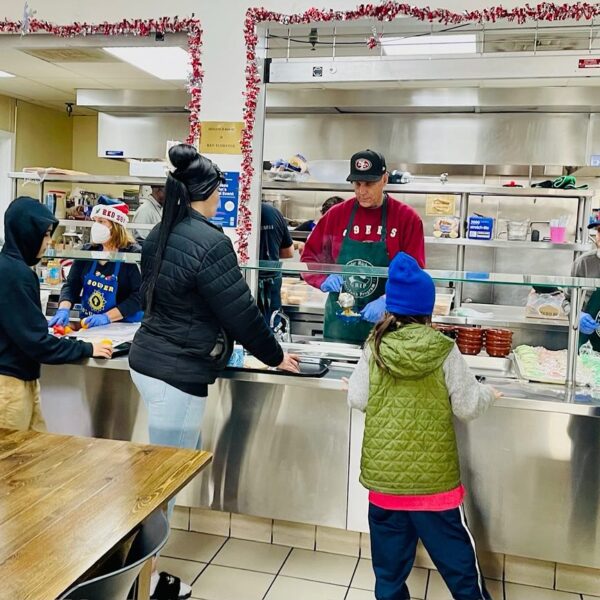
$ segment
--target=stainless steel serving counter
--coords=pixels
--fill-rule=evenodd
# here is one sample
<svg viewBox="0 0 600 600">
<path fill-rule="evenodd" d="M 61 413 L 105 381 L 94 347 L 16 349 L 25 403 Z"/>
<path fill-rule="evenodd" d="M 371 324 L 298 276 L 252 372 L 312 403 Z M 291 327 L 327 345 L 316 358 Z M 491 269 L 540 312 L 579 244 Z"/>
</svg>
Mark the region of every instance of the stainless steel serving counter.
<svg viewBox="0 0 600 600">
<path fill-rule="evenodd" d="M 474 357 L 466 357 L 475 372 L 486 376 L 485 382 L 502 392 L 503 396 L 494 403 L 495 407 L 600 417 L 600 395 L 597 397 L 587 388 L 568 389 L 564 386 L 532 383 L 514 378 L 496 377 L 470 361 Z M 234 370 L 226 370 L 221 379 L 275 385 L 282 385 L 309 389 L 345 391 L 342 378 L 351 376 L 352 366 L 334 365 L 324 377 L 318 378 L 287 376 L 278 372 L 269 372 L 259 373 Z M 124 356 L 109 361 L 96 359 L 85 360 L 82 365 L 87 367 L 125 371 L 129 371 L 128 359 Z"/>
<path fill-rule="evenodd" d="M 352 365 L 339 365 L 321 379 L 295 377 L 270 373 L 227 372 L 211 387 L 202 432 L 201 446 L 215 453 L 212 467 L 183 491 L 177 501 L 185 506 L 200 506 L 258 516 L 366 531 L 367 493 L 357 482 L 364 415 L 348 408 L 341 378 L 351 374 Z M 457 425 L 463 478 L 468 491 L 467 511 L 479 545 L 490 551 L 600 568 L 600 401 L 582 390 L 571 392 L 560 386 L 530 384 L 515 379 L 489 377 L 487 381 L 505 394 L 480 420 Z M 43 407 L 50 431 L 147 441 L 147 414 L 131 381 L 126 357 L 108 361 L 90 360 L 83 365 L 44 367 L 42 378 Z"/>
</svg>

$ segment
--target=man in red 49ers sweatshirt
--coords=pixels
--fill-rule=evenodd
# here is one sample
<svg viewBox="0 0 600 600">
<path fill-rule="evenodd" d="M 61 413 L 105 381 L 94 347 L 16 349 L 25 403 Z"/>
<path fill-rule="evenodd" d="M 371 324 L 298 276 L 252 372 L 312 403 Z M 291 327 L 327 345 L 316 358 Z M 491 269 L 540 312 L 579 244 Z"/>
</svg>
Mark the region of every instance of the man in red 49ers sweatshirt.
<svg viewBox="0 0 600 600">
<path fill-rule="evenodd" d="M 353 155 L 350 162 L 350 174 L 347 179 L 354 184 L 355 197 L 333 207 L 319 221 L 307 240 L 302 256 L 302 261 L 309 264 L 335 264 L 364 267 L 386 267 L 398 252 L 404 252 L 415 258 L 421 267 L 425 267 L 425 258 L 423 224 L 417 213 L 410 207 L 388 195 L 383 189 L 389 183 L 385 158 L 380 153 L 367 149 Z M 366 275 L 343 276 L 336 274 L 310 274 L 303 277 L 309 284 L 329 294 L 326 306 L 324 322 L 324 337 L 328 339 L 360 343 L 365 342 L 373 323 L 379 322 L 385 311 L 385 279 Z M 360 317 L 348 318 L 344 316 L 338 303 L 339 292 L 348 292 L 355 297 L 354 313 L 359 313 Z"/>
</svg>

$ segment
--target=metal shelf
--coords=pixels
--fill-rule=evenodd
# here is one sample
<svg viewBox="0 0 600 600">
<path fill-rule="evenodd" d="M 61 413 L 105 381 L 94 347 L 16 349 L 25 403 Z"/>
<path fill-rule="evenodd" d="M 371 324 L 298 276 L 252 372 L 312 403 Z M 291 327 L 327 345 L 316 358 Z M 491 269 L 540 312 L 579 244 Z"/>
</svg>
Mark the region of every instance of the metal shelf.
<svg viewBox="0 0 600 600">
<path fill-rule="evenodd" d="M 549 329 L 559 329 L 566 330 L 569 324 L 567 320 L 555 320 L 530 318 L 525 316 L 525 308 L 520 306 L 473 304 L 465 305 L 481 313 L 493 313 L 490 317 L 437 316 L 432 319 L 434 323 L 457 325 L 474 325 L 518 328 L 522 326 Z M 290 315 L 300 313 L 318 315 L 324 315 L 324 307 L 313 304 L 301 304 L 299 305 L 284 305 L 284 311 Z"/>
<path fill-rule="evenodd" d="M 520 326 L 567 329 L 569 325 L 568 320 L 558 320 L 531 318 L 525 315 L 525 308 L 521 306 L 507 305 L 493 305 L 469 303 L 462 306 L 483 313 L 492 313 L 492 316 L 487 317 L 441 316 L 434 317 L 434 322 L 440 323 L 462 325 L 493 325 L 499 327 L 522 327 Z"/>
<path fill-rule="evenodd" d="M 60 292 L 62 288 L 62 283 L 60 284 L 54 284 L 40 283 L 40 290 L 43 291 L 55 292 L 60 293 Z"/>
<path fill-rule="evenodd" d="M 116 185 L 125 186 L 130 185 L 134 186 L 145 185 L 164 185 L 166 180 L 166 176 L 162 178 L 150 177 L 114 176 L 83 175 L 75 176 L 52 174 L 48 174 L 42 177 L 36 172 L 9 172 L 8 177 L 15 180 L 21 180 L 38 183 L 78 183 L 108 185 Z"/>
<path fill-rule="evenodd" d="M 441 184 L 432 183 L 426 184 L 387 185 L 386 190 L 391 193 L 404 194 L 443 194 L 485 196 L 523 197 L 542 198 L 592 198 L 595 190 L 570 190 L 539 188 L 524 188 L 502 187 L 471 184 L 459 184 L 451 183 Z M 318 191 L 337 192 L 353 192 L 353 186 L 348 183 L 296 182 L 273 182 L 263 182 L 262 189 L 273 191 L 299 191 L 314 192 Z"/>
<path fill-rule="evenodd" d="M 438 245 L 497 248 L 512 249 L 543 250 L 553 249 L 558 250 L 584 252 L 592 249 L 591 244 L 581 243 L 563 243 L 541 242 L 502 240 L 495 239 L 489 240 L 481 240 L 465 238 L 439 238 L 428 236 L 424 238 L 427 244 Z"/>
</svg>

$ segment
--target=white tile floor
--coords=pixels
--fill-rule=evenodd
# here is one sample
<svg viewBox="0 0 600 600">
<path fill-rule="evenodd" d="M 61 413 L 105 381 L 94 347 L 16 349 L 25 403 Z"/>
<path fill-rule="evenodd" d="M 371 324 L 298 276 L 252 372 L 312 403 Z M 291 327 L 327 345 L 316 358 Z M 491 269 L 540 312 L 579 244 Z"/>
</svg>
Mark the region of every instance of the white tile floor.
<svg viewBox="0 0 600 600">
<path fill-rule="evenodd" d="M 159 570 L 165 570 L 180 577 L 192 586 L 194 600 L 376 600 L 373 591 L 375 581 L 370 560 L 288 547 L 177 530 L 173 531 L 159 561 Z M 488 579 L 487 586 L 494 600 L 594 600 L 594 597 L 496 581 Z M 421 600 L 453 600 L 437 571 L 414 568 L 408 582 L 413 598 Z"/>
</svg>

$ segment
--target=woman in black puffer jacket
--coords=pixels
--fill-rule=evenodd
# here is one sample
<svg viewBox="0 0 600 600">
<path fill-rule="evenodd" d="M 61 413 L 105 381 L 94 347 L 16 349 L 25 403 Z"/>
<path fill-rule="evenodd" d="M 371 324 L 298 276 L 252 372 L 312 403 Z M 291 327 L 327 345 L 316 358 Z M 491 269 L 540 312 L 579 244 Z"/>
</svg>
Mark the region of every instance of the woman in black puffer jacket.
<svg viewBox="0 0 600 600">
<path fill-rule="evenodd" d="M 129 361 L 133 380 L 148 409 L 150 443 L 161 445 L 194 448 L 198 446 L 208 387 L 227 365 L 235 340 L 268 366 L 298 372 L 297 357 L 284 353 L 265 322 L 240 271 L 232 243 L 219 226 L 208 220 L 215 215 L 219 204 L 219 187 L 225 179 L 217 166 L 197 152 L 193 146 L 181 144 L 170 149 L 169 157 L 176 170 L 167 177 L 162 221 L 147 237 L 142 250 L 142 302 L 144 317 L 131 349 Z M 166 576 L 157 585 L 168 585 Z"/>
</svg>

